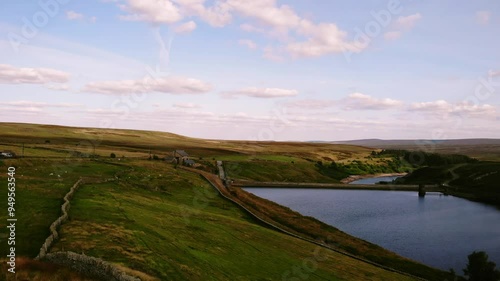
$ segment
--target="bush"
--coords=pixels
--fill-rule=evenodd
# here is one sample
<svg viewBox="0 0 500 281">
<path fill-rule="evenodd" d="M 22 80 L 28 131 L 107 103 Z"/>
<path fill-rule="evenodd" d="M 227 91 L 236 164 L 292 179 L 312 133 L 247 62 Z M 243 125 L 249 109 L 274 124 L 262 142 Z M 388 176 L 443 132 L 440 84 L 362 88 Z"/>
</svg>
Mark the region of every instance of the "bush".
<svg viewBox="0 0 500 281">
<path fill-rule="evenodd" d="M 110 156 L 110 158 L 116 158 L 116 154 L 115 153 L 111 153 Z"/>
<path fill-rule="evenodd" d="M 495 269 L 496 265 L 494 262 L 488 261 L 488 255 L 484 252 L 474 252 L 468 256 L 468 261 L 467 267 L 463 270 L 465 275 L 469 277 L 468 280 L 471 281 L 496 281 L 500 280 L 500 271 Z"/>
</svg>

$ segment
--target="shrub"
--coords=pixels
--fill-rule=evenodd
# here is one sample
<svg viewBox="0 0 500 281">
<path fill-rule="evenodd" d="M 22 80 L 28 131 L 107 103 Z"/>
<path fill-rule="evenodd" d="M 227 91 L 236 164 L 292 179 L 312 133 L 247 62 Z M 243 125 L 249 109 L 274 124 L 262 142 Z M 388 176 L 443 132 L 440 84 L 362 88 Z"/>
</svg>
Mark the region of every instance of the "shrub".
<svg viewBox="0 0 500 281">
<path fill-rule="evenodd" d="M 488 255 L 484 252 L 474 252 L 468 256 L 468 261 L 467 267 L 463 270 L 465 275 L 468 276 L 470 281 L 496 281 L 500 280 L 500 271 L 495 270 L 496 264 L 488 260 Z"/>
</svg>

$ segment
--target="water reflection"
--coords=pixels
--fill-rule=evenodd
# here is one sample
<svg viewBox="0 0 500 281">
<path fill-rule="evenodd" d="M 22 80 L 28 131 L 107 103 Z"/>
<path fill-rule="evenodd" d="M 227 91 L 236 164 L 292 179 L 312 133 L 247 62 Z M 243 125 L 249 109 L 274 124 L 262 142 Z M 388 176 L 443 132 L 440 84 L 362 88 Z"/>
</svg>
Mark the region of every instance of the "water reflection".
<svg viewBox="0 0 500 281">
<path fill-rule="evenodd" d="M 461 273 L 467 261 L 467 255 L 475 251 L 485 250 L 489 255 L 491 260 L 500 265 L 500 212 L 494 207 L 451 196 L 445 196 L 438 193 L 429 193 L 423 198 L 418 197 L 417 192 L 385 191 L 334 190 L 248 188 L 247 190 L 261 197 L 271 200 L 300 212 L 305 215 L 314 217 L 332 225 L 346 232 L 382 246 L 399 254 L 444 270 L 452 268 L 457 272 Z"/>
</svg>

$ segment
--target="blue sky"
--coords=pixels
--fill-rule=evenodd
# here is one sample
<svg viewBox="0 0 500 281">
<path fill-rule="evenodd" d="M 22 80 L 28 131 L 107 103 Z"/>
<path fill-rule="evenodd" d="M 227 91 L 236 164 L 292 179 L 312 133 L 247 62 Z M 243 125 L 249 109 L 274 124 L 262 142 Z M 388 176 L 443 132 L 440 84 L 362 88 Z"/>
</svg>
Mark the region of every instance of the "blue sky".
<svg viewBox="0 0 500 281">
<path fill-rule="evenodd" d="M 97 1 L 42 0 L 38 1 L 1 1 L 0 6 L 0 82 L 0 121 L 38 123 L 107 128 L 122 128 L 167 131 L 195 137 L 224 139 L 287 140 L 339 140 L 363 138 L 404 139 L 413 138 L 433 139 L 486 137 L 500 139 L 500 36 L 500 4 L 496 1 L 409 1 L 387 0 L 358 1 L 196 0 L 103 0 Z"/>
</svg>

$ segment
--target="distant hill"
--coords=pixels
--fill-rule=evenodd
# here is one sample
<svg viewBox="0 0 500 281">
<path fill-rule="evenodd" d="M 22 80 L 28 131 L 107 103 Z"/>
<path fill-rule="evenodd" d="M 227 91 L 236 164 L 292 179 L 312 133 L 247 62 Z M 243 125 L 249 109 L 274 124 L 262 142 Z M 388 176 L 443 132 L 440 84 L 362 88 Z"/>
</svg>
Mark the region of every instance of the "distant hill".
<svg viewBox="0 0 500 281">
<path fill-rule="evenodd" d="M 383 149 L 395 149 L 422 150 L 428 152 L 464 154 L 473 157 L 483 160 L 489 160 L 500 161 L 500 139 L 491 139 L 480 138 L 476 139 L 462 139 L 440 140 L 393 140 L 371 139 L 328 142 L 334 144 L 345 144 L 362 146 Z"/>
<path fill-rule="evenodd" d="M 394 140 L 372 139 L 362 139 L 360 140 L 336 141 L 328 143 L 341 144 L 345 144 L 366 146 L 378 148 L 390 147 L 399 146 L 417 146 L 423 144 L 427 144 L 427 145 L 432 143 L 438 145 L 500 145 L 500 139 L 462 139 L 440 140 Z"/>
</svg>

